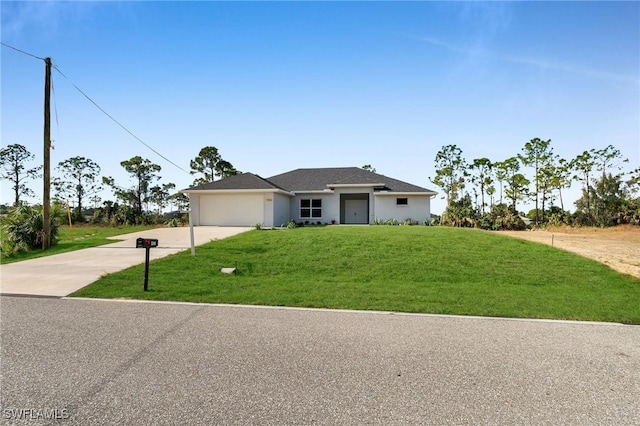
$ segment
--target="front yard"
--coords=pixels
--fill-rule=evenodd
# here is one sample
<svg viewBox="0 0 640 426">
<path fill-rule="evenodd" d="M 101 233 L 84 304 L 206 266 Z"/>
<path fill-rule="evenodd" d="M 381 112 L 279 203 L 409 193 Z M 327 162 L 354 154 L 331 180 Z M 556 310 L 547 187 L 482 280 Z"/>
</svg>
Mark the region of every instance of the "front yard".
<svg viewBox="0 0 640 426">
<path fill-rule="evenodd" d="M 195 258 L 187 251 L 153 262 L 150 269 L 149 291 L 143 292 L 144 265 L 106 276 L 73 296 L 185 301 L 196 302 L 332 308 L 510 317 L 608 321 L 640 324 L 640 280 L 621 274 L 597 262 L 546 246 L 479 230 L 412 226 L 366 226 L 360 227 L 330 226 L 301 228 L 290 230 L 254 231 L 198 247 Z M 235 267 L 237 263 L 238 275 L 220 274 L 221 267 Z"/>
<path fill-rule="evenodd" d="M 82 225 L 71 228 L 67 225 L 59 227 L 58 242 L 45 251 L 39 249 L 21 252 L 8 256 L 2 255 L 2 263 L 5 264 L 58 254 L 113 243 L 118 239 L 110 239 L 109 237 L 156 228 L 152 225 L 125 226 L 113 227 Z M 6 239 L 4 233 L 0 229 L 0 240 Z"/>
</svg>

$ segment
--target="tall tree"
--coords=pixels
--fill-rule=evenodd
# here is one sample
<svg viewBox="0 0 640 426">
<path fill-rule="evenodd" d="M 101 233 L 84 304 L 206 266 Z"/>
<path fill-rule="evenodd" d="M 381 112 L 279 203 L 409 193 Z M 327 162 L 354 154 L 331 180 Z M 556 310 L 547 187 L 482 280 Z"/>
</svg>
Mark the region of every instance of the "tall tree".
<svg viewBox="0 0 640 426">
<path fill-rule="evenodd" d="M 628 173 L 629 178 L 626 182 L 628 188 L 631 193 L 640 195 L 640 168 L 638 168 Z"/>
<path fill-rule="evenodd" d="M 181 192 L 178 192 L 173 194 L 168 197 L 169 201 L 175 206 L 177 211 L 179 212 L 183 211 L 188 210 L 189 206 L 189 197 L 185 194 Z"/>
<path fill-rule="evenodd" d="M 496 191 L 496 189 L 494 185 L 493 184 L 493 179 L 485 191 L 487 191 L 487 195 L 489 195 L 490 199 L 490 209 L 493 209 L 494 205 L 494 195 Z"/>
<path fill-rule="evenodd" d="M 0 151 L 0 178 L 11 182 L 14 195 L 14 206 L 20 205 L 20 199 L 21 195 L 26 196 L 35 196 L 34 192 L 27 186 L 25 182 L 30 179 L 34 179 L 39 176 L 39 172 L 42 166 L 27 168 L 26 163 L 34 159 L 35 155 L 29 152 L 23 145 L 17 144 L 12 144 L 1 150 Z"/>
<path fill-rule="evenodd" d="M 592 216 L 591 205 L 590 201 L 591 191 L 590 181 L 593 170 L 595 166 L 595 160 L 593 157 L 592 152 L 586 151 L 580 154 L 570 162 L 570 168 L 576 173 L 573 178 L 582 182 L 584 191 L 583 193 L 585 197 L 586 214 L 589 218 Z"/>
<path fill-rule="evenodd" d="M 628 192 L 624 186 L 620 175 L 614 175 L 608 173 L 593 181 L 593 185 L 588 188 L 591 193 L 588 197 L 583 188 L 583 197 L 576 201 L 577 210 L 584 213 L 589 213 L 588 219 L 593 221 L 600 226 L 611 226 L 621 223 L 623 208 L 627 202 Z M 588 209 L 586 203 L 588 199 L 590 204 Z"/>
<path fill-rule="evenodd" d="M 571 177 L 572 173 L 570 163 L 564 159 L 556 156 L 550 168 L 550 179 L 549 184 L 551 189 L 557 189 L 559 198 L 561 210 L 564 210 L 562 190 L 571 186 Z"/>
<path fill-rule="evenodd" d="M 493 163 L 493 169 L 495 178 L 499 184 L 499 204 L 503 204 L 503 189 L 504 185 L 503 184 L 507 179 L 509 175 L 509 165 L 507 161 L 502 161 L 504 162 L 499 162 Z"/>
<path fill-rule="evenodd" d="M 466 162 L 462 157 L 462 150 L 455 145 L 445 145 L 436 155 L 435 161 L 436 165 L 436 174 L 434 178 L 430 178 L 431 182 L 443 189 L 446 196 L 447 208 L 452 201 L 456 200 L 464 187 L 466 175 Z"/>
<path fill-rule="evenodd" d="M 149 201 L 154 204 L 158 207 L 157 212 L 159 216 L 162 212 L 162 211 L 170 202 L 170 191 L 174 190 L 176 185 L 173 183 L 169 183 L 167 184 L 157 185 L 151 188 L 150 187 L 150 192 Z"/>
<path fill-rule="evenodd" d="M 609 145 L 603 149 L 598 150 L 592 149 L 590 152 L 593 159 L 597 170 L 602 172 L 603 179 L 607 173 L 611 173 L 608 168 L 616 168 L 619 172 L 622 168 L 620 163 L 630 161 L 627 159 L 623 159 L 621 152 L 612 145 Z"/>
<path fill-rule="evenodd" d="M 75 213 L 76 219 L 82 219 L 83 202 L 86 198 L 99 192 L 102 188 L 98 179 L 101 169 L 99 165 L 92 160 L 84 157 L 76 156 L 63 161 L 58 164 L 57 171 L 63 175 L 53 180 L 53 185 L 60 195 L 73 197 L 77 202 Z"/>
<path fill-rule="evenodd" d="M 518 157 L 524 166 L 530 166 L 534 168 L 534 181 L 535 213 L 535 221 L 537 225 L 539 221 L 538 213 L 539 211 L 539 203 L 542 175 L 541 171 L 552 157 L 553 153 L 550 146 L 551 140 L 544 141 L 538 138 L 534 138 L 525 144 L 522 150 L 524 154 L 518 154 Z"/>
<path fill-rule="evenodd" d="M 112 188 L 116 196 L 131 205 L 135 216 L 141 216 L 143 212 L 143 207 L 149 202 L 150 190 L 150 185 L 160 178 L 156 173 L 161 170 L 161 166 L 153 163 L 149 159 L 144 159 L 139 156 L 135 156 L 130 159 L 120 162 L 121 166 L 130 174 L 134 181 L 134 186 L 130 189 L 125 189 L 116 185 L 113 178 L 109 177 L 103 177 L 103 182 Z"/>
<path fill-rule="evenodd" d="M 511 205 L 513 209 L 516 209 L 516 203 L 527 191 L 523 186 L 524 184 L 528 185 L 529 181 L 522 174 L 518 173 L 520 169 L 520 164 L 517 157 L 511 157 L 498 164 L 500 169 L 504 172 L 506 185 L 505 194 L 511 201 Z"/>
<path fill-rule="evenodd" d="M 216 175 L 221 179 L 227 178 L 227 177 L 236 175 L 241 173 L 229 162 L 224 160 L 219 160 L 215 167 Z"/>
<path fill-rule="evenodd" d="M 488 158 L 480 158 L 478 159 L 474 159 L 470 167 L 473 171 L 472 181 L 479 187 L 479 189 L 481 200 L 481 213 L 485 214 L 485 197 L 486 189 L 493 181 L 491 176 L 492 164 Z"/>
<path fill-rule="evenodd" d="M 542 204 L 541 206 L 542 222 L 546 222 L 546 202 L 549 201 L 553 202 L 554 198 L 553 190 L 558 188 L 560 181 L 558 162 L 556 164 L 557 156 L 556 156 L 543 163 L 539 170 L 539 191 Z"/>
<path fill-rule="evenodd" d="M 506 190 L 506 194 L 511 200 L 512 208 L 517 211 L 517 201 L 523 200 L 527 198 L 529 194 L 528 189 L 530 182 L 522 173 L 516 173 L 509 177 L 508 184 L 509 185 Z"/>
<path fill-rule="evenodd" d="M 222 159 L 216 147 L 210 146 L 206 146 L 200 150 L 198 156 L 191 160 L 190 164 L 191 170 L 190 174 L 203 174 L 194 181 L 194 185 L 205 183 L 213 182 L 217 173 L 216 168 L 218 164 Z"/>
</svg>

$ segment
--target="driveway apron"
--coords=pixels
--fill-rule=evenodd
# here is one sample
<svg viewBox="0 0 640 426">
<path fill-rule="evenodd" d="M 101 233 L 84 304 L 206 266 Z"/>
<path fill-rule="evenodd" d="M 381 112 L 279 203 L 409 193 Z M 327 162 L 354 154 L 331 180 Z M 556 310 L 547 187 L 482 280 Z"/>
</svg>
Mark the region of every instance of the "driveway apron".
<svg viewBox="0 0 640 426">
<path fill-rule="evenodd" d="M 66 296 L 94 282 L 104 275 L 122 270 L 145 262 L 145 250 L 135 248 L 138 237 L 158 239 L 158 247 L 150 249 L 150 260 L 158 259 L 190 248 L 190 235 L 189 228 L 181 227 L 179 228 L 161 228 L 116 236 L 112 238 L 122 240 L 112 244 L 28 260 L 4 265 L 0 265 L 0 294 L 15 295 L 50 296 L 59 297 Z M 201 245 L 214 240 L 226 238 L 250 230 L 245 227 L 204 227 L 194 227 L 195 246 Z"/>
</svg>

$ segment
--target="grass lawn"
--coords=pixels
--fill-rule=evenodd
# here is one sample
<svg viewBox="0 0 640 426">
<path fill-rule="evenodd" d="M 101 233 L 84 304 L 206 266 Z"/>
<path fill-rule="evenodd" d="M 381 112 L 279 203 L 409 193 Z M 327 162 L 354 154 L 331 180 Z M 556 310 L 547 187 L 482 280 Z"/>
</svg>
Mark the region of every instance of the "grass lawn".
<svg viewBox="0 0 640 426">
<path fill-rule="evenodd" d="M 153 262 L 150 267 L 149 291 L 143 292 L 144 265 L 107 276 L 74 294 L 74 296 L 310 307 L 512 317 L 607 321 L 640 324 L 640 280 L 618 273 L 599 263 L 547 246 L 478 230 L 440 227 L 376 226 L 363 227 L 329 226 L 270 231 L 253 231 L 198 247 L 195 258 L 187 251 Z M 237 261 L 239 275 L 226 275 L 219 272 L 219 268 L 235 266 Z"/>
<path fill-rule="evenodd" d="M 27 252 L 22 252 L 9 257 L 2 257 L 2 263 L 4 264 L 67 252 L 77 250 L 93 247 L 116 242 L 118 240 L 106 239 L 109 237 L 155 228 L 155 225 L 110 227 L 86 226 L 74 226 L 72 230 L 68 225 L 59 228 L 58 239 L 58 243 L 46 251 L 40 250 L 35 250 Z"/>
</svg>

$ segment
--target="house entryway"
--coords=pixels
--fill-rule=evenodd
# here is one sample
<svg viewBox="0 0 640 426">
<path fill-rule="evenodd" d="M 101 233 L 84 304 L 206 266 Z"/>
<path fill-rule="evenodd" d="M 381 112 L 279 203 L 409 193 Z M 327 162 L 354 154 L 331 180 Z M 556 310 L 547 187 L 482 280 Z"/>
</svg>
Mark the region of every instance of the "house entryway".
<svg viewBox="0 0 640 426">
<path fill-rule="evenodd" d="M 369 224 L 369 194 L 366 193 L 362 194 L 340 194 L 340 212 L 341 214 L 340 223 L 345 224 Z"/>
</svg>

